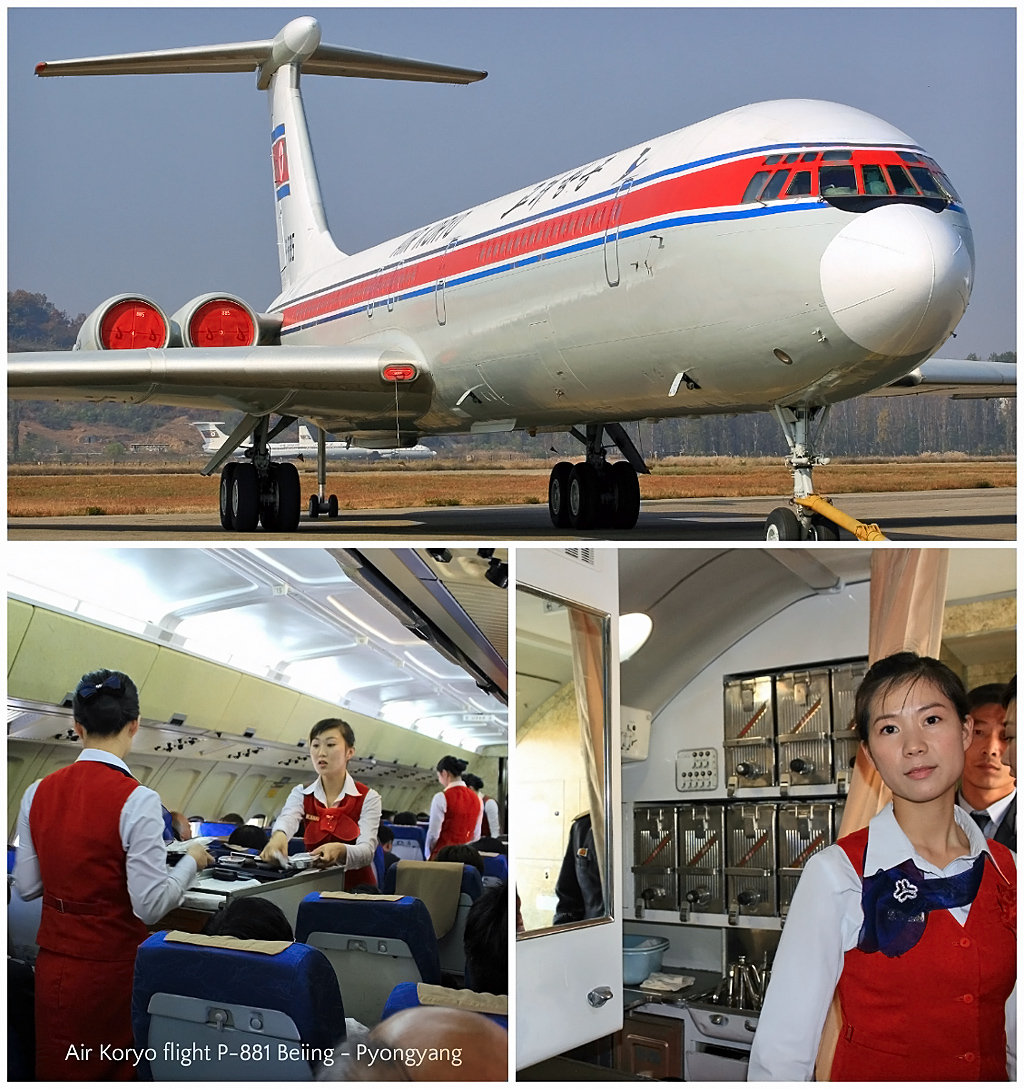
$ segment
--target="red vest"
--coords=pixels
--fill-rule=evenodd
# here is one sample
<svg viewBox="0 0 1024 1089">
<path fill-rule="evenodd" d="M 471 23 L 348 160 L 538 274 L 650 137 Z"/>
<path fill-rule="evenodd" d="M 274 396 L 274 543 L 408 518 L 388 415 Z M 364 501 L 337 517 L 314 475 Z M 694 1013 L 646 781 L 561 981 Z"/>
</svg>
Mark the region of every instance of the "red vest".
<svg viewBox="0 0 1024 1089">
<path fill-rule="evenodd" d="M 132 910 L 127 884 L 126 857 L 119 832 L 120 812 L 131 793 L 139 786 L 137 780 L 105 762 L 79 761 L 44 778 L 36 789 L 29 816 L 32 839 L 37 855 L 44 892 L 41 919 L 37 941 L 41 948 L 60 954 L 99 961 L 134 961 L 138 945 L 148 937 L 148 929 Z"/>
<path fill-rule="evenodd" d="M 946 909 L 930 911 L 923 938 L 904 955 L 893 958 L 856 949 L 847 952 L 838 988 L 844 1019 L 830 1074 L 833 1081 L 1006 1081 L 1005 1003 L 1016 979 L 1015 902 L 1015 869 L 1010 850 L 990 840 L 988 846 L 1006 878 L 986 859 L 981 886 L 963 928 Z M 838 841 L 858 873 L 862 872 L 868 833 L 866 827 Z"/>
<path fill-rule="evenodd" d="M 329 842 L 356 843 L 360 833 L 359 822 L 365 797 L 370 788 L 356 781 L 357 796 L 343 794 L 340 803 L 334 807 L 328 807 L 321 803 L 312 792 L 303 795 L 304 821 L 303 838 L 308 851 Z M 346 871 L 345 882 L 346 891 L 362 884 L 377 885 L 376 874 L 372 864 L 364 867 Z"/>
<path fill-rule="evenodd" d="M 482 803 L 476 792 L 464 785 L 451 786 L 444 791 L 446 811 L 437 841 L 430 856 L 430 860 L 435 860 L 438 852 L 444 847 L 450 845 L 459 845 L 471 842 L 474 838 L 478 819 L 481 813 Z"/>
</svg>

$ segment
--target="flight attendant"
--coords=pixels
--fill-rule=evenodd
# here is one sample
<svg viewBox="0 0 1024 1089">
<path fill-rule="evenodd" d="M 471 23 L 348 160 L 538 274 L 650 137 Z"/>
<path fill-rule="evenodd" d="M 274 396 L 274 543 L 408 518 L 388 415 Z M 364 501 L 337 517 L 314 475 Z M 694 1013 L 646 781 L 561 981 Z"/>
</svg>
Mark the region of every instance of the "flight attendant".
<svg viewBox="0 0 1024 1089">
<path fill-rule="evenodd" d="M 204 847 L 193 845 L 172 870 L 167 870 L 160 797 L 136 781 L 125 762 L 140 724 L 137 686 L 125 674 L 102 669 L 84 676 L 73 696 L 74 729 L 84 744 L 77 761 L 30 785 L 23 798 L 19 814 L 15 884 L 23 899 L 43 898 L 35 972 L 36 1080 L 132 1080 L 135 1076 L 134 1064 L 104 1056 L 132 1046 L 131 1002 L 136 947 L 149 936 L 148 928 L 179 904 L 194 875 L 212 861 Z"/>
<path fill-rule="evenodd" d="M 497 838 L 500 834 L 500 820 L 497 801 L 484 793 L 484 781 L 473 773 L 464 773 L 463 778 L 464 783 L 476 792 L 482 803 L 482 818 L 480 836 L 487 838 Z"/>
<path fill-rule="evenodd" d="M 273 826 L 273 833 L 260 858 L 270 860 L 287 853 L 287 841 L 301 830 L 307 851 L 316 855 L 321 866 L 340 865 L 346 869 L 345 888 L 377 884 L 373 863 L 382 806 L 380 795 L 374 790 L 358 782 L 348 773 L 347 766 L 355 751 L 354 732 L 349 724 L 340 719 L 330 718 L 316 723 L 309 732 L 310 756 L 318 777 L 309 787 L 295 786 Z"/>
<path fill-rule="evenodd" d="M 861 829 L 809 859 L 800 879 L 779 947 L 753 1045 L 747 1080 L 811 1080 L 822 1028 L 835 988 L 838 992 L 843 1016 L 829 1078 L 834 1081 L 1002 1081 L 1015 1079 L 1016 875 L 1013 855 L 1003 844 L 985 839 L 976 823 L 954 801 L 973 727 L 960 678 L 939 661 L 903 651 L 875 663 L 865 676 L 855 700 L 855 719 L 866 754 L 893 795 L 893 802 Z"/>
<path fill-rule="evenodd" d="M 469 763 L 448 754 L 438 762 L 436 769 L 439 781 L 444 789 L 432 798 L 425 848 L 428 859 L 433 860 L 444 846 L 468 843 L 480 837 L 482 803 L 477 793 L 465 784 L 461 777 Z"/>
</svg>

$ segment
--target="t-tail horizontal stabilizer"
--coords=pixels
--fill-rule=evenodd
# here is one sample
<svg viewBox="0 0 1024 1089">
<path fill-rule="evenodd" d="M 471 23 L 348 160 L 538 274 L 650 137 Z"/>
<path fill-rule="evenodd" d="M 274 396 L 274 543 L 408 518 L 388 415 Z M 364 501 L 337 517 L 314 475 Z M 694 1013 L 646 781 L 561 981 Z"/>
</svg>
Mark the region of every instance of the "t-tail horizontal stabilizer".
<svg viewBox="0 0 1024 1089">
<path fill-rule="evenodd" d="M 300 70 L 308 74 L 460 84 L 470 83 L 485 78 L 486 72 L 320 44 L 321 28 L 313 17 L 301 17 L 288 23 L 273 39 L 267 40 L 43 62 L 34 69 L 39 76 L 206 73 L 256 71 L 258 88 L 269 92 L 271 115 L 271 139 L 282 291 L 287 293 L 317 271 L 345 256 L 335 245 L 328 228 L 299 89 Z"/>
</svg>

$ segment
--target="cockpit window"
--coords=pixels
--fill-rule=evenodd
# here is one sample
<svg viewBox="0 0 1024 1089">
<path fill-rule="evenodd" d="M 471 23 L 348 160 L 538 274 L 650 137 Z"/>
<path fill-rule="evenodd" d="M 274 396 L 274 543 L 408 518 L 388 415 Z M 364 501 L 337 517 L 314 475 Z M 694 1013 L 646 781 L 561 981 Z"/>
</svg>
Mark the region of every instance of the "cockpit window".
<svg viewBox="0 0 1024 1089">
<path fill-rule="evenodd" d="M 756 201 L 765 183 L 770 175 L 770 171 L 758 171 L 750 180 L 741 200 L 741 203 L 748 203 Z"/>
<path fill-rule="evenodd" d="M 942 197 L 944 196 L 935 179 L 928 169 L 921 167 L 910 167 L 910 173 L 914 180 L 918 185 L 923 195 L 929 197 Z"/>
<path fill-rule="evenodd" d="M 803 162 L 814 162 L 818 157 L 818 152 L 808 152 L 803 154 L 800 161 Z"/>
<path fill-rule="evenodd" d="M 861 166 L 864 184 L 864 192 L 869 195 L 889 195 L 891 192 L 880 166 L 876 165 L 865 165 Z"/>
<path fill-rule="evenodd" d="M 910 153 L 901 151 L 897 153 L 904 162 L 911 163 L 921 162 L 922 156 L 917 153 Z"/>
<path fill-rule="evenodd" d="M 848 150 L 834 150 L 823 152 L 822 162 L 829 162 L 848 161 L 852 159 L 852 153 Z"/>
<path fill-rule="evenodd" d="M 798 153 L 793 153 L 785 156 L 784 162 L 787 164 L 790 164 L 798 162 L 800 157 Z"/>
<path fill-rule="evenodd" d="M 767 157 L 764 161 L 764 165 L 773 165 L 778 163 L 782 161 L 783 155 L 779 154 L 775 154 Z"/>
<path fill-rule="evenodd" d="M 786 181 L 790 175 L 790 170 L 780 170 L 774 173 L 772 177 L 761 196 L 760 200 L 767 201 L 774 200 L 778 198 Z"/>
<path fill-rule="evenodd" d="M 952 200 L 959 202 L 960 198 L 951 184 L 947 176 L 940 171 L 938 174 L 938 179 L 942 187 Z"/>
<path fill-rule="evenodd" d="M 892 185 L 894 190 L 897 195 L 906 196 L 917 196 L 918 192 L 916 187 L 903 167 L 888 164 L 887 168 Z"/>
<path fill-rule="evenodd" d="M 790 197 L 807 196 L 811 195 L 811 175 L 810 171 L 799 171 L 794 173 L 793 178 L 786 191 L 786 197 Z"/>
<path fill-rule="evenodd" d="M 856 194 L 858 190 L 855 172 L 852 166 L 845 167 L 821 167 L 819 177 L 819 189 L 821 196 L 838 196 Z"/>
</svg>

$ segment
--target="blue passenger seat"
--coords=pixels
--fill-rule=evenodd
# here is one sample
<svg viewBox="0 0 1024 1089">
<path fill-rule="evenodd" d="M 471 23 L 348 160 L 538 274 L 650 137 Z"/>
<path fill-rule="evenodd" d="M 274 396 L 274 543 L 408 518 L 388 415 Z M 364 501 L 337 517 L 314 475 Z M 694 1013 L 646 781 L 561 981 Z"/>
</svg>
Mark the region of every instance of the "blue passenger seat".
<svg viewBox="0 0 1024 1089">
<path fill-rule="evenodd" d="M 157 932 L 140 945 L 136 960 L 132 1004 L 135 1047 L 154 1049 L 156 1061 L 143 1060 L 139 1069 L 140 1080 L 310 1081 L 327 1052 L 336 1064 L 345 1033 L 345 1012 L 334 971 L 322 952 L 297 942 L 246 942 L 233 938 Z"/>
</svg>

